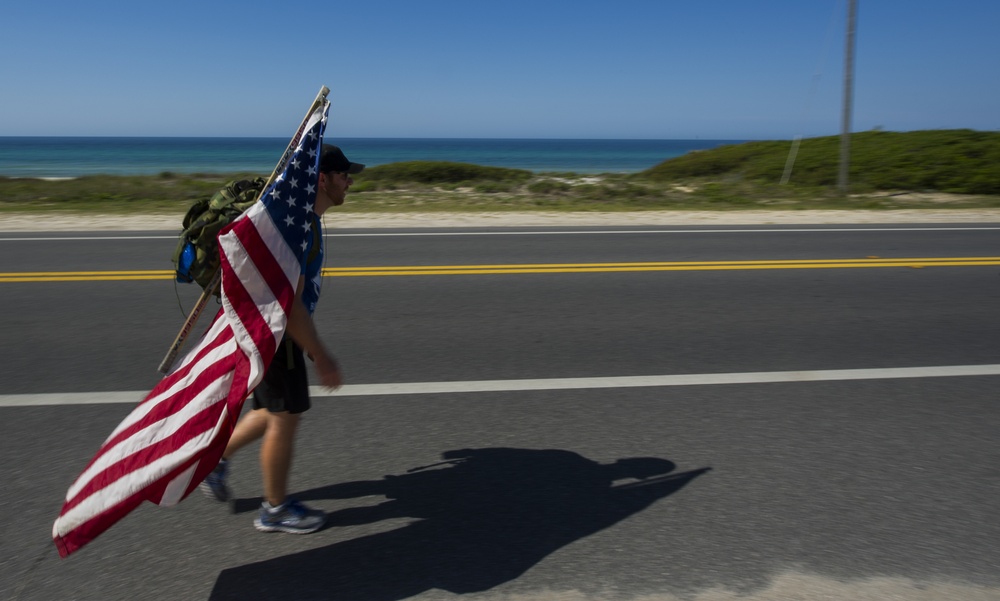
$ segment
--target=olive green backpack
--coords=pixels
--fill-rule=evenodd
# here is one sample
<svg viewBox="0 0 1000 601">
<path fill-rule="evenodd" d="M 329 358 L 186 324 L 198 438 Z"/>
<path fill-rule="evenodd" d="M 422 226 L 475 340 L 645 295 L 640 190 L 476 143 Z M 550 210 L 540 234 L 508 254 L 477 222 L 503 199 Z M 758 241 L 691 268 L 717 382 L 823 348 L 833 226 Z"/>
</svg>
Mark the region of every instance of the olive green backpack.
<svg viewBox="0 0 1000 601">
<path fill-rule="evenodd" d="M 182 222 L 183 229 L 172 259 L 175 266 L 176 280 L 183 283 L 197 282 L 204 290 L 211 282 L 219 267 L 218 237 L 221 230 L 255 203 L 266 182 L 262 177 L 249 180 L 230 181 L 211 197 L 198 200 L 189 208 Z M 211 291 L 218 296 L 218 290 Z"/>
<path fill-rule="evenodd" d="M 220 265 L 218 239 L 220 231 L 253 205 L 268 181 L 259 177 L 251 180 L 230 181 L 209 199 L 200 199 L 190 207 L 183 220 L 183 229 L 172 259 L 175 266 L 176 280 L 183 283 L 195 282 L 204 289 L 210 285 Z M 311 263 L 320 252 L 320 231 L 314 225 L 311 229 L 313 237 L 311 250 L 307 261 Z M 219 297 L 219 288 L 211 292 Z"/>
</svg>

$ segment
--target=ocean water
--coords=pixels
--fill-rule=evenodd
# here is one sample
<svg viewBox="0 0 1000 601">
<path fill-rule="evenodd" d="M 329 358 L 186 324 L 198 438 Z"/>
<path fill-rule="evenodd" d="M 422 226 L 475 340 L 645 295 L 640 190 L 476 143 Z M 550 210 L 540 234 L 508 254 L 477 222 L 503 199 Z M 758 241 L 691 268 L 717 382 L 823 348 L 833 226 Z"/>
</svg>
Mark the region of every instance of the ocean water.
<svg viewBox="0 0 1000 601">
<path fill-rule="evenodd" d="M 285 150 L 288 139 L 276 138 L 98 137 L 0 137 L 0 176 L 50 178 L 103 174 L 126 175 L 147 175 L 163 173 L 230 173 L 243 172 L 269 174 Z M 372 166 L 410 160 L 452 161 L 544 172 L 602 173 L 642 171 L 663 161 L 693 151 L 742 142 L 738 140 L 605 140 L 497 139 L 419 139 L 344 138 L 326 141 L 338 144 L 352 161 Z"/>
</svg>

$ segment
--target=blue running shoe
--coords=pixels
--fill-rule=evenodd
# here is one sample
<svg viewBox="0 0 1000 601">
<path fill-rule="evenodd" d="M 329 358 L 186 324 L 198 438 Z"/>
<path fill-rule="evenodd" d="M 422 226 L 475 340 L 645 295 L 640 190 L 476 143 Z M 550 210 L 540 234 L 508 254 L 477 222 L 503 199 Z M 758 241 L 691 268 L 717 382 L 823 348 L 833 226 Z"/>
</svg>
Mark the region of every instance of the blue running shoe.
<svg viewBox="0 0 1000 601">
<path fill-rule="evenodd" d="M 287 499 L 285 503 L 275 508 L 271 508 L 267 503 L 262 504 L 259 515 L 254 522 L 256 529 L 263 532 L 282 532 L 294 534 L 308 534 L 318 530 L 326 523 L 326 515 L 323 511 L 311 509 L 294 499 Z"/>
<path fill-rule="evenodd" d="M 222 502 L 230 501 L 231 493 L 226 483 L 228 468 L 228 460 L 222 459 L 214 470 L 208 474 L 204 481 L 200 484 L 200 488 L 207 497 Z"/>
</svg>

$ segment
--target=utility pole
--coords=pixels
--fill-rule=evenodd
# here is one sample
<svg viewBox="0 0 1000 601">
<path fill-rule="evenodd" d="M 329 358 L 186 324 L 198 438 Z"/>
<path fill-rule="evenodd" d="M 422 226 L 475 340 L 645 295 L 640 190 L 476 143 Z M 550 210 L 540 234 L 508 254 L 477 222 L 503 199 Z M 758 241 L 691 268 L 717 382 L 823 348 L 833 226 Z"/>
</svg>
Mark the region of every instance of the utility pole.
<svg viewBox="0 0 1000 601">
<path fill-rule="evenodd" d="M 844 79 L 842 126 L 838 186 L 841 194 L 846 196 L 848 192 L 848 174 L 850 158 L 850 137 L 852 117 L 854 57 L 856 21 L 857 11 L 857 0 L 848 0 L 848 13 L 846 31 L 845 66 Z"/>
</svg>

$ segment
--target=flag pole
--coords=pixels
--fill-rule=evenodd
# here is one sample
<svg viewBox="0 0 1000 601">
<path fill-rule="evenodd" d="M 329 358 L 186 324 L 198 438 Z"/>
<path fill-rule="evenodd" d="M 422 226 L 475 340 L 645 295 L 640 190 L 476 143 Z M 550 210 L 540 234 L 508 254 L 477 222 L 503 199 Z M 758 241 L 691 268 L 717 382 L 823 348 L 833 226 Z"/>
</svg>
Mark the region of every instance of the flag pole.
<svg viewBox="0 0 1000 601">
<path fill-rule="evenodd" d="M 184 342 L 196 323 L 208 302 L 209 298 L 214 295 L 215 291 L 221 283 L 221 267 L 216 272 L 209 284 L 205 287 L 201 295 L 182 326 L 179 332 L 159 366 L 158 371 L 164 374 L 169 372 Z M 258 196 L 257 201 L 261 200 L 260 195 L 273 183 L 277 176 L 285 170 L 288 161 L 297 147 L 306 128 L 310 117 L 315 111 L 320 106 L 326 101 L 329 90 L 326 86 L 322 86 L 297 130 Z"/>
</svg>

